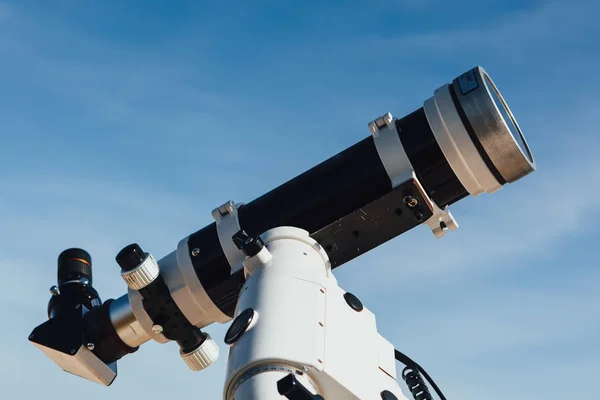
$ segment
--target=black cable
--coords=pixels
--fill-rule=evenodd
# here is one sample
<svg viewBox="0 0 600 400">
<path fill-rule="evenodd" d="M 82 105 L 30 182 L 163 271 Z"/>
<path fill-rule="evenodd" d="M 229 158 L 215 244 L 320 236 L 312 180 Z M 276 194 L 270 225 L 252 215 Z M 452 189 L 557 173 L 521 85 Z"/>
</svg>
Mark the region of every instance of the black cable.
<svg viewBox="0 0 600 400">
<path fill-rule="evenodd" d="M 403 378 L 407 383 L 412 382 L 415 386 L 415 392 L 413 392 L 413 388 L 409 387 L 416 400 L 427 400 L 432 398 L 418 373 L 419 372 L 424 376 L 431 385 L 441 400 L 447 400 L 436 384 L 426 371 L 422 367 L 409 357 L 401 352 L 395 349 L 395 359 L 408 367 L 404 369 L 402 373 Z M 419 399 L 415 396 L 417 393 L 421 393 Z"/>
</svg>

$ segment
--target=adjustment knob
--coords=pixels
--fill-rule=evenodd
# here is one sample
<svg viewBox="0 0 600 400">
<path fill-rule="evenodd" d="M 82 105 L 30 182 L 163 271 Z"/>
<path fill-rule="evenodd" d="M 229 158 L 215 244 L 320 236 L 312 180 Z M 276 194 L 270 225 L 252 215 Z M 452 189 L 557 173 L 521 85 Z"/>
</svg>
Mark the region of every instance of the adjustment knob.
<svg viewBox="0 0 600 400">
<path fill-rule="evenodd" d="M 130 288 L 134 290 L 139 290 L 144 288 L 154 281 L 158 277 L 160 273 L 159 265 L 151 254 L 143 252 L 139 245 L 134 243 L 121 250 L 116 257 L 116 261 L 122 267 L 121 276 Z"/>
<path fill-rule="evenodd" d="M 145 259 L 146 255 L 141 248 L 136 242 L 132 244 L 127 246 L 120 251 L 115 258 L 117 262 L 121 267 L 123 271 L 129 271 L 134 269 L 142 263 Z"/>
<path fill-rule="evenodd" d="M 180 355 L 191 370 L 198 371 L 205 369 L 216 361 L 219 356 L 219 348 L 216 342 L 207 334 L 206 339 L 194 350 L 188 353 L 184 353 L 180 351 Z"/>
</svg>

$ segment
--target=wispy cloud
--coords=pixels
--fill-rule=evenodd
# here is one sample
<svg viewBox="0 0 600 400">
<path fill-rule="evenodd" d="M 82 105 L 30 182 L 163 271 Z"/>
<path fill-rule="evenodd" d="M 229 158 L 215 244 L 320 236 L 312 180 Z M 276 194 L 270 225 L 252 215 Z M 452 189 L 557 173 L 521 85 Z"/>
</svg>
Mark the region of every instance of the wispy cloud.
<svg viewBox="0 0 600 400">
<path fill-rule="evenodd" d="M 0 199 L 0 233 L 2 265 L 6 266 L 9 280 L 16 283 L 7 287 L 0 296 L 6 300 L 21 298 L 22 291 L 26 289 L 30 293 L 22 303 L 38 307 L 47 300 L 47 290 L 54 282 L 56 274 L 56 258 L 61 251 L 68 247 L 83 247 L 92 254 L 95 278 L 102 297 L 119 296 L 125 292 L 114 257 L 121 248 L 135 241 L 159 258 L 176 249 L 178 241 L 211 222 L 210 210 L 219 204 L 211 203 L 211 197 L 203 198 L 150 186 L 140 182 L 136 184 L 113 177 L 107 181 L 106 177 L 77 174 L 56 173 L 50 171 L 32 176 L 20 174 L 0 178 L 0 184 L 3 189 Z"/>
<path fill-rule="evenodd" d="M 390 36 L 381 44 L 390 48 L 406 46 L 424 51 L 429 51 L 433 54 L 453 54 L 480 50 L 486 47 L 505 52 L 521 51 L 526 47 L 543 43 L 556 45 L 556 40 L 566 40 L 565 35 L 577 35 L 590 29 L 589 22 L 593 21 L 593 16 L 586 12 L 592 4 L 584 2 L 573 2 L 568 5 L 560 2 L 545 2 L 528 9 L 488 15 L 483 11 L 480 15 L 483 21 L 489 21 L 485 25 L 477 27 L 465 27 L 457 20 L 452 29 L 396 37 Z M 564 29 L 556 29 L 557 26 L 568 27 L 567 33 Z"/>
<path fill-rule="evenodd" d="M 575 380 L 599 370 L 588 355 L 600 350 L 594 340 L 600 332 L 600 320 L 593 315 L 598 299 L 598 272 L 583 274 L 563 282 L 537 289 L 506 287 L 491 284 L 479 289 L 477 285 L 453 287 L 454 297 L 448 293 L 445 302 L 424 300 L 430 309 L 416 311 L 412 295 L 405 299 L 403 310 L 388 309 L 386 321 L 379 318 L 379 324 L 398 347 L 418 359 L 444 389 L 448 398 L 462 397 L 477 398 L 477 394 L 487 398 L 510 394 L 514 398 L 566 398 L 587 393 L 587 388 L 570 386 L 552 387 L 545 384 L 558 373 L 566 380 Z M 572 365 L 581 365 L 581 370 L 573 369 Z M 584 347 L 569 344 L 589 343 Z"/>
</svg>

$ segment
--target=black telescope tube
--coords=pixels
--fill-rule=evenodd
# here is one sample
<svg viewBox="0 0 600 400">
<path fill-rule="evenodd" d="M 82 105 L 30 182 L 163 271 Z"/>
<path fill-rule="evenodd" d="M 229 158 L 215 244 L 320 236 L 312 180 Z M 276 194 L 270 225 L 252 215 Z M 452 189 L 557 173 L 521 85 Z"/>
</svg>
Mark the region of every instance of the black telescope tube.
<svg viewBox="0 0 600 400">
<path fill-rule="evenodd" d="M 239 213 L 240 225 L 250 236 L 259 235 L 272 228 L 279 226 L 292 226 L 304 229 L 311 233 L 316 231 L 390 192 L 392 188 L 390 179 L 380 159 L 372 137 L 368 137 L 354 145 L 240 208 Z"/>
<path fill-rule="evenodd" d="M 441 208 L 454 203 L 469 195 L 450 166 L 430 128 L 423 107 L 395 122 L 396 128 L 403 147 L 414 169 L 415 173 L 428 195 Z"/>
<path fill-rule="evenodd" d="M 381 161 L 372 137 L 368 137 L 239 209 L 240 226 L 250 235 L 258 235 L 277 226 L 295 226 L 306 230 L 311 234 L 392 191 L 391 181 Z M 396 121 L 396 126 L 400 140 L 419 180 L 432 200 L 441 208 L 454 203 L 467 196 L 468 192 L 459 181 L 443 154 L 428 123 L 424 110 L 421 108 Z"/>
<path fill-rule="evenodd" d="M 378 153 L 373 137 L 368 137 L 265 194 L 238 209 L 240 227 L 252 237 L 279 226 L 292 226 L 306 230 L 311 235 L 352 213 L 392 192 L 392 183 Z M 402 144 L 419 180 L 430 197 L 442 208 L 468 194 L 453 173 L 436 141 L 422 108 L 397 121 L 396 125 Z M 188 251 L 198 278 L 214 304 L 226 315 L 233 316 L 238 295 L 244 281 L 243 271 L 233 275 L 218 238 L 216 224 L 212 223 L 188 237 Z M 342 265 L 332 259 L 332 265 Z M 203 251 L 193 253 L 195 247 Z"/>
</svg>

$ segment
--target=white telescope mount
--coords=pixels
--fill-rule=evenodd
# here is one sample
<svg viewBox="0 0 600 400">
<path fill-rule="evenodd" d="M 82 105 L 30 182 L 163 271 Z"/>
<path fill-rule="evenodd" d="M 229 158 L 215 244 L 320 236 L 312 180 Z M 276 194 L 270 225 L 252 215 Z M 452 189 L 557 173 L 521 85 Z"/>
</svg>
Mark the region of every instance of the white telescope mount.
<svg viewBox="0 0 600 400">
<path fill-rule="evenodd" d="M 228 364 L 223 396 L 224 400 L 280 400 L 283 396 L 289 399 L 361 400 L 392 399 L 406 400 L 397 382 L 394 346 L 378 333 L 374 314 L 365 307 L 357 297 L 340 288 L 332 272 L 328 256 L 324 249 L 302 229 L 291 227 L 277 227 L 258 237 L 251 237 L 240 231 L 232 239 L 246 256 L 243 265 L 246 280 L 241 290 L 235 313 L 235 318 L 226 334 L 225 342 L 230 346 Z"/>
</svg>

